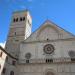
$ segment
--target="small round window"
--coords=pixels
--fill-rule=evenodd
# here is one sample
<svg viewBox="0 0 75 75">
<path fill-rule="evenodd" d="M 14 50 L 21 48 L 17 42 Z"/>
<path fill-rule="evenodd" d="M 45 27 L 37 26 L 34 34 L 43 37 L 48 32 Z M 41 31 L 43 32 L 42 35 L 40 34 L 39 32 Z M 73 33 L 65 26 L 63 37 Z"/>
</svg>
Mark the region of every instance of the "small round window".
<svg viewBox="0 0 75 75">
<path fill-rule="evenodd" d="M 31 53 L 26 53 L 25 56 L 26 59 L 30 59 L 31 57 Z"/>
<path fill-rule="evenodd" d="M 71 58 L 75 57 L 75 51 L 72 50 L 68 52 L 68 53 Z"/>
</svg>

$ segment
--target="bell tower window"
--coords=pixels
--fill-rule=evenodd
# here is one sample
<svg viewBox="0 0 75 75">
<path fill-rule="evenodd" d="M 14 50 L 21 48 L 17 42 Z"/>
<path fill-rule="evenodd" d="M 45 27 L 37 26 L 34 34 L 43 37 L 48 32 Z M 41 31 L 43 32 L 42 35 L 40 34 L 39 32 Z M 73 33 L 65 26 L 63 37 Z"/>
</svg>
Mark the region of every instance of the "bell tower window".
<svg viewBox="0 0 75 75">
<path fill-rule="evenodd" d="M 23 17 L 23 21 L 25 21 L 25 17 Z"/>
<path fill-rule="evenodd" d="M 23 20 L 21 16 L 20 21 L 22 21 Z"/>
<path fill-rule="evenodd" d="M 16 18 L 16 22 L 18 22 L 18 18 Z"/>
<path fill-rule="evenodd" d="M 15 18 L 14 17 L 13 22 L 16 22 Z"/>
</svg>

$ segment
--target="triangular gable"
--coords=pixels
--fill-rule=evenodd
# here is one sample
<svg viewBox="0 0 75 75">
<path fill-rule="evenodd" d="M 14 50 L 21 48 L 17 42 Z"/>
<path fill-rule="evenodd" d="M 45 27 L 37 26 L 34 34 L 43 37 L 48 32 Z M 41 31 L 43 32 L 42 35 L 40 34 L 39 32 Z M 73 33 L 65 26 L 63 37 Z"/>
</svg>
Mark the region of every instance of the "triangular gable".
<svg viewBox="0 0 75 75">
<path fill-rule="evenodd" d="M 60 27 L 55 24 L 54 23 L 48 20 L 47 20 L 34 32 L 30 35 L 30 37 L 27 38 L 27 39 L 25 40 L 26 42 L 30 42 L 30 41 L 38 41 L 38 40 L 42 40 L 42 39 L 38 39 L 38 38 L 41 32 L 45 32 L 43 31 L 45 28 L 48 28 L 48 29 L 50 30 L 50 29 L 53 29 L 57 34 L 60 34 L 58 35 L 58 38 L 54 38 L 55 36 L 53 37 L 54 39 L 53 40 L 55 39 L 68 39 L 68 38 L 75 38 L 75 36 L 69 32 Z M 41 37 L 41 38 L 43 38 Z M 50 28 L 50 29 L 49 29 Z M 48 32 L 47 32 L 48 33 Z M 50 35 L 50 34 L 49 34 Z M 55 34 L 54 35 L 55 35 Z M 57 36 L 57 35 L 56 35 Z M 44 40 L 44 39 L 43 40 Z M 51 40 L 51 39 L 50 40 Z"/>
</svg>

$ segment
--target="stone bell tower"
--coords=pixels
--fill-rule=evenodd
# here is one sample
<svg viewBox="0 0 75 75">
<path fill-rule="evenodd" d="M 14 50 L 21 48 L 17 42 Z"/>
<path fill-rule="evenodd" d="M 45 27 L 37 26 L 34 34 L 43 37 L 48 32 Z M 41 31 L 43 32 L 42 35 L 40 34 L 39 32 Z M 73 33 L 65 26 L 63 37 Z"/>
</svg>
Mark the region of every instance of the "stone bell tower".
<svg viewBox="0 0 75 75">
<path fill-rule="evenodd" d="M 26 10 L 24 11 L 18 11 L 13 13 L 11 24 L 8 36 L 6 44 L 5 50 L 13 56 L 16 57 L 18 57 L 19 52 L 19 48 L 20 42 L 24 40 L 28 37 L 30 36 L 31 32 L 32 23 L 32 19 L 28 11 Z"/>
</svg>

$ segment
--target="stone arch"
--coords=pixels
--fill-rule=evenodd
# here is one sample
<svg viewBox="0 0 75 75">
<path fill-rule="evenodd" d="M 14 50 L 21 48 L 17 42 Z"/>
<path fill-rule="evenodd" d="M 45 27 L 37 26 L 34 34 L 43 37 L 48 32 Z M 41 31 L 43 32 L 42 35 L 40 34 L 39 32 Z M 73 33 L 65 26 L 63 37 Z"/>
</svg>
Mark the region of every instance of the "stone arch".
<svg viewBox="0 0 75 75">
<path fill-rule="evenodd" d="M 56 74 L 55 70 L 51 69 L 47 69 L 46 71 L 45 69 L 44 75 L 56 75 Z"/>
</svg>

